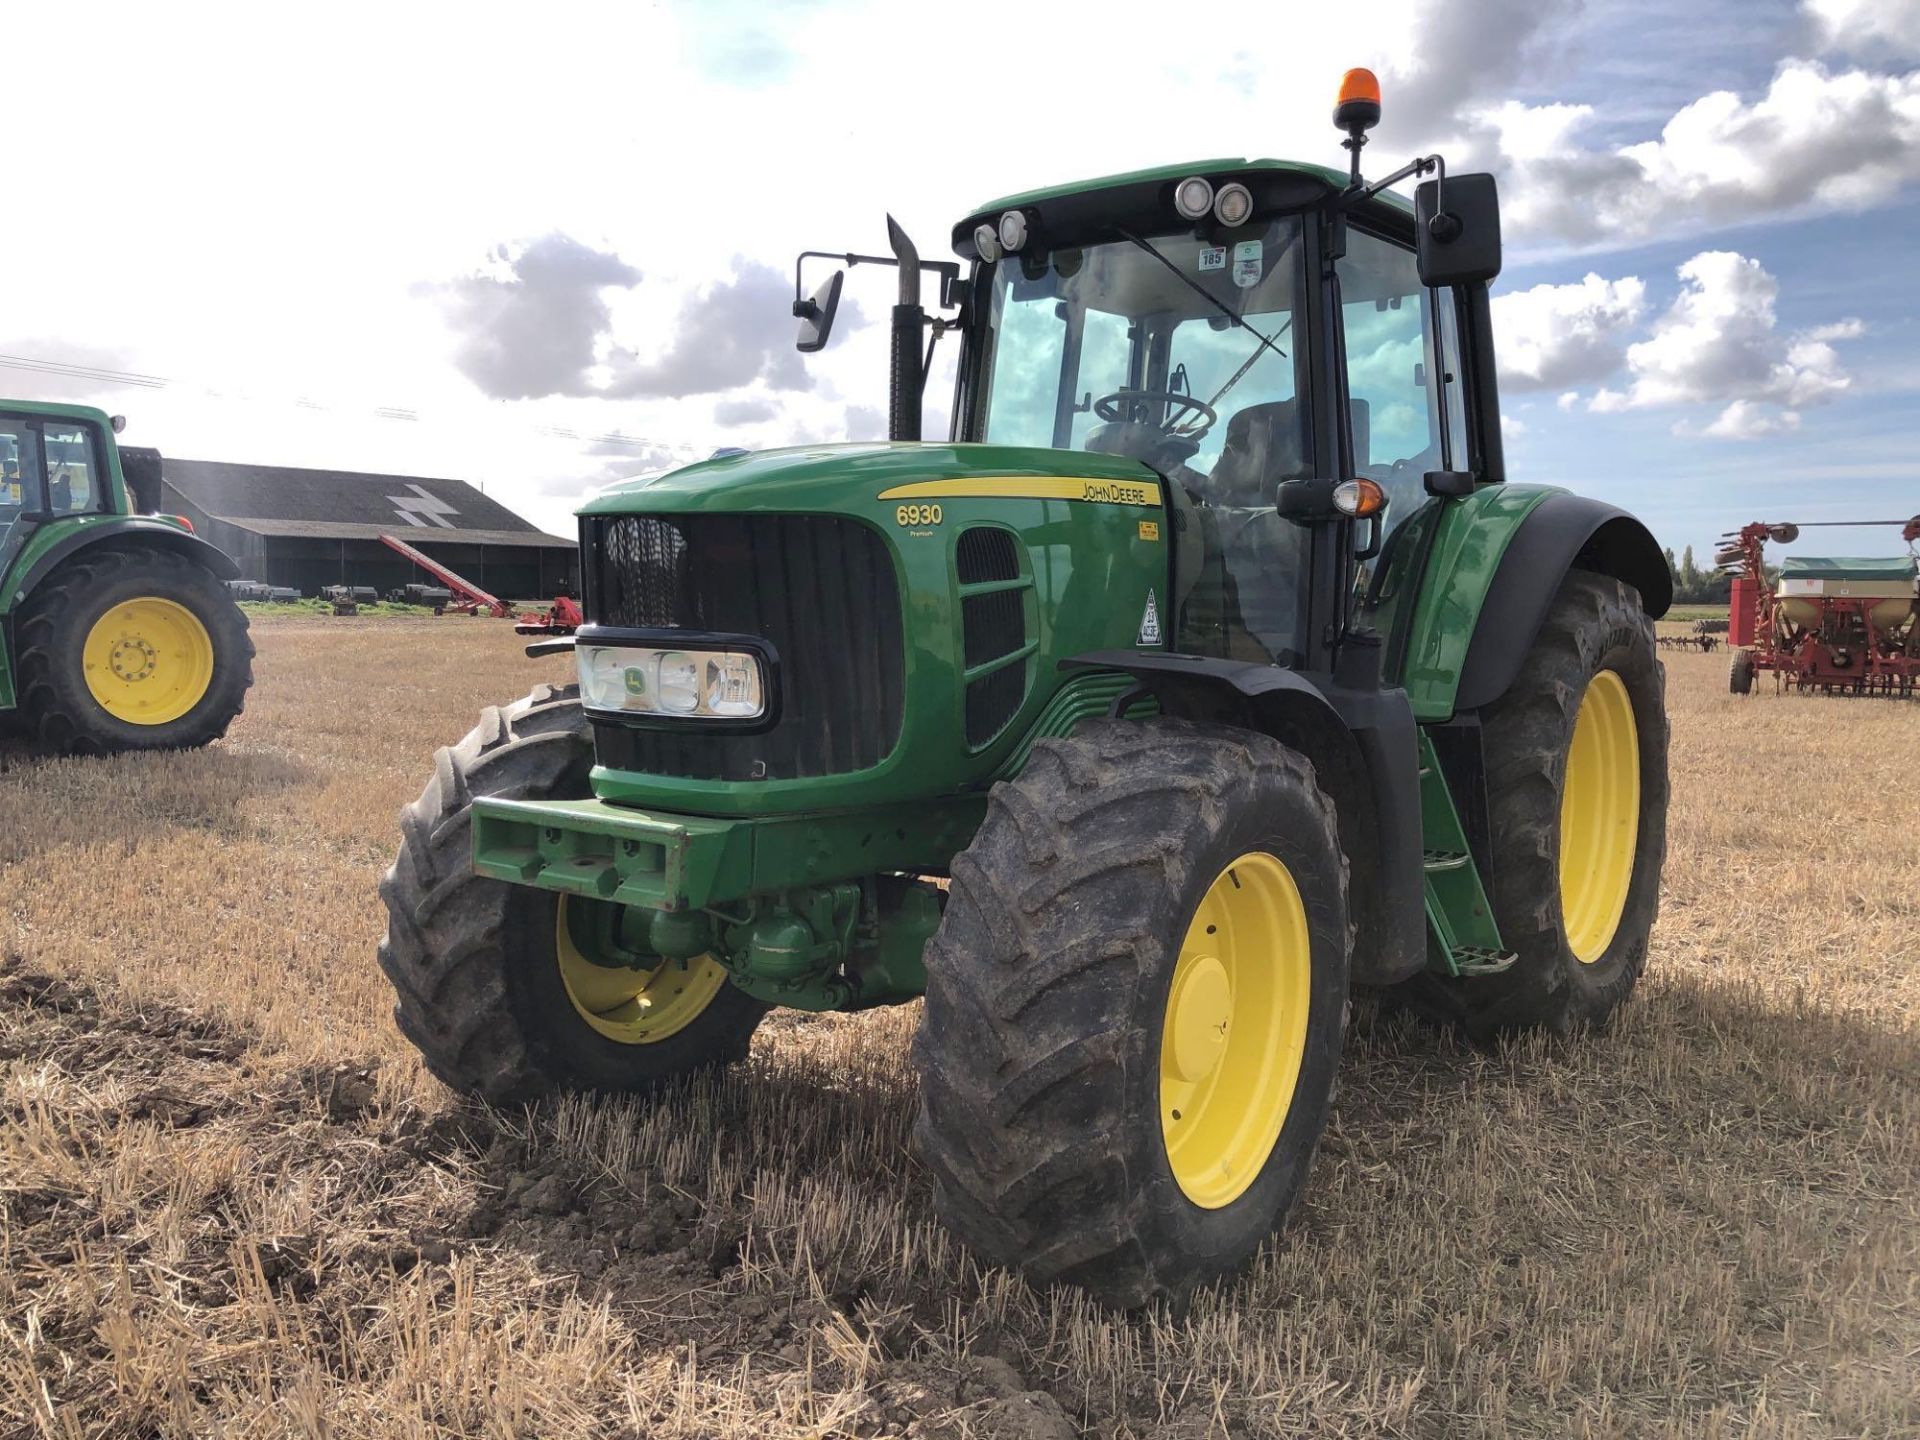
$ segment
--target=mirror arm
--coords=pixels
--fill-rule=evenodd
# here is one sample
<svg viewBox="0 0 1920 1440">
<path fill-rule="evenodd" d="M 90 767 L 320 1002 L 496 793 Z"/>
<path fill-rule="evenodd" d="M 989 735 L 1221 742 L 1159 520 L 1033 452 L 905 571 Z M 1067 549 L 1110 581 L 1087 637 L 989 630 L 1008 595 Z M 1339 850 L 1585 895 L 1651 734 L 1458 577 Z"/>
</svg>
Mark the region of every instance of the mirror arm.
<svg viewBox="0 0 1920 1440">
<path fill-rule="evenodd" d="M 1380 192 L 1408 178 L 1421 176 L 1435 171 L 1439 186 L 1444 187 L 1445 166 L 1443 156 L 1433 154 L 1419 157 L 1386 176 L 1362 187 L 1348 190 L 1341 197 L 1343 204 L 1352 205 L 1371 198 Z"/>
<path fill-rule="evenodd" d="M 897 266 L 900 262 L 896 258 L 860 254 L 809 250 L 800 253 L 796 261 L 795 278 L 795 317 L 811 318 L 801 307 L 807 304 L 803 276 L 804 262 L 810 258 L 822 258 L 837 261 L 849 268 L 862 264 Z M 931 272 L 941 276 L 941 305 L 956 306 L 957 301 L 950 298 L 960 279 L 961 267 L 958 262 L 939 262 L 919 261 L 918 268 L 922 273 Z"/>
</svg>

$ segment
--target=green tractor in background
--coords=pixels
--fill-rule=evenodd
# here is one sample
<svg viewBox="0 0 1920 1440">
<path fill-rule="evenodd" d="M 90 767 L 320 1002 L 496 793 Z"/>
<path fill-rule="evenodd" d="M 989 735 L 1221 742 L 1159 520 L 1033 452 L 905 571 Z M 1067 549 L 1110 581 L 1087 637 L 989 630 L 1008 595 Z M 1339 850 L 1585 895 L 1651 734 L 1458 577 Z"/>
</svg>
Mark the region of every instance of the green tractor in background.
<svg viewBox="0 0 1920 1440">
<path fill-rule="evenodd" d="M 239 575 L 233 560 L 193 532 L 183 517 L 154 514 L 161 498 L 159 452 L 117 446 L 120 420 L 90 407 L 0 400 L 0 727 L 24 733 L 33 747 L 63 755 L 198 747 L 222 736 L 244 705 L 254 653 L 247 622 L 223 582 Z"/>
<path fill-rule="evenodd" d="M 1328 1112 L 1351 986 L 1401 987 L 1477 1032 L 1604 1023 L 1646 962 L 1665 845 L 1667 720 L 1652 625 L 1671 599 L 1668 572 L 1647 528 L 1615 508 L 1553 489 L 1505 483 L 1487 288 L 1501 261 L 1492 177 L 1447 174 L 1435 156 L 1367 185 L 1358 158 L 1379 103 L 1357 71 L 1335 117 L 1348 131 L 1352 173 L 1277 161 L 1210 160 L 1022 194 L 978 208 L 952 231 L 961 263 L 925 261 L 891 221 L 894 256 L 840 259 L 899 267 L 892 331 L 891 441 L 727 455 L 597 495 L 580 517 L 587 625 L 530 653 L 574 648 L 579 684 L 535 689 L 441 753 L 382 886 L 390 924 L 378 958 L 398 992 L 397 1022 L 446 1083 L 503 1102 L 563 1089 L 644 1093 L 740 1057 L 769 1006 L 848 1011 L 923 996 L 916 1137 L 941 1217 L 980 1256 L 1128 1307 L 1182 1294 L 1245 1263 L 1296 1202 Z M 920 442 L 929 329 L 960 341 L 950 442 Z M 795 303 L 804 351 L 827 342 L 844 272 Z M 924 273 L 938 277 L 942 314 L 921 310 Z M 1385 186 L 1425 175 L 1410 206 Z"/>
</svg>

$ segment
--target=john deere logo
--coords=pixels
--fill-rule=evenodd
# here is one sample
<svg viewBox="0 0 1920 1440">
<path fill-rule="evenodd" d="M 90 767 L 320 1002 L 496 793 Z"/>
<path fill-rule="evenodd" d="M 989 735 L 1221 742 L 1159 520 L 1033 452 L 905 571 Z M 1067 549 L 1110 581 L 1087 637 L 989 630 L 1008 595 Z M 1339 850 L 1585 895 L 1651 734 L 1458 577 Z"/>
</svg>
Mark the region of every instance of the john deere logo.
<svg viewBox="0 0 1920 1440">
<path fill-rule="evenodd" d="M 640 667 L 635 666 L 624 668 L 624 682 L 626 691 L 631 695 L 640 696 L 646 693 L 646 684 L 644 670 Z"/>
</svg>

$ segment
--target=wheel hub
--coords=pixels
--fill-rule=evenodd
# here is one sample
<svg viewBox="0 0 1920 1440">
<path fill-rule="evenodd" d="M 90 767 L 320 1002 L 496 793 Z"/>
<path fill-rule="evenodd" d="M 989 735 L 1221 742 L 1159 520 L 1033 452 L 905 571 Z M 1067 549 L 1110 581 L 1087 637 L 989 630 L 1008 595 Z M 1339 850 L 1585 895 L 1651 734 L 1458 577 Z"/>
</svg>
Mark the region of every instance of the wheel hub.
<svg viewBox="0 0 1920 1440">
<path fill-rule="evenodd" d="M 106 714 L 123 723 L 141 726 L 160 726 L 179 720 L 197 706 L 212 686 L 215 667 L 214 643 L 204 623 L 187 605 L 161 595 L 146 595 L 112 604 L 94 620 L 83 641 L 81 658 L 83 679 L 91 696 Z"/>
<path fill-rule="evenodd" d="M 1169 1005 L 1168 1035 L 1172 1067 L 1182 1080 L 1193 1083 L 1204 1079 L 1216 1069 L 1225 1051 L 1232 1009 L 1232 992 L 1226 969 L 1215 955 L 1198 956 L 1177 980 Z"/>
<path fill-rule="evenodd" d="M 141 636 L 126 636 L 115 642 L 109 657 L 109 667 L 118 678 L 129 683 L 137 683 L 148 678 L 156 666 L 158 655 L 154 646 Z"/>
<path fill-rule="evenodd" d="M 1589 965 L 1603 959 L 1618 929 L 1629 896 L 1637 850 L 1640 785 L 1638 739 L 1630 694 L 1618 672 L 1602 669 L 1593 676 L 1578 708 L 1564 775 L 1560 823 L 1559 873 L 1563 924 L 1568 945 L 1579 962 Z"/>
<path fill-rule="evenodd" d="M 1159 1057 L 1160 1122 L 1169 1167 L 1182 1192 L 1195 1205 L 1215 1210 L 1236 1201 L 1259 1178 L 1285 1124 L 1303 1061 L 1311 993 L 1311 948 L 1306 911 L 1297 885 L 1284 863 L 1267 851 L 1249 851 L 1231 862 L 1215 878 L 1189 920 L 1166 997 Z"/>
</svg>

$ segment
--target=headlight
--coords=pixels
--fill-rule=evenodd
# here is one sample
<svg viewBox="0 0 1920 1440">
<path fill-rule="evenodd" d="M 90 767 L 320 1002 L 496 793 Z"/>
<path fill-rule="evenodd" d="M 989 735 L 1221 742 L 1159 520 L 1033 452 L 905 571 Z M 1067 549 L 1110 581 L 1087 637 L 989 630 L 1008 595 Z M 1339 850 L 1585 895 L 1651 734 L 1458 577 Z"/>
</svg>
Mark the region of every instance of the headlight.
<svg viewBox="0 0 1920 1440">
<path fill-rule="evenodd" d="M 749 651 L 584 645 L 575 648 L 583 702 L 588 709 L 640 715 L 735 720 L 757 719 L 766 713 L 767 699 L 764 671 L 760 658 Z"/>
</svg>

